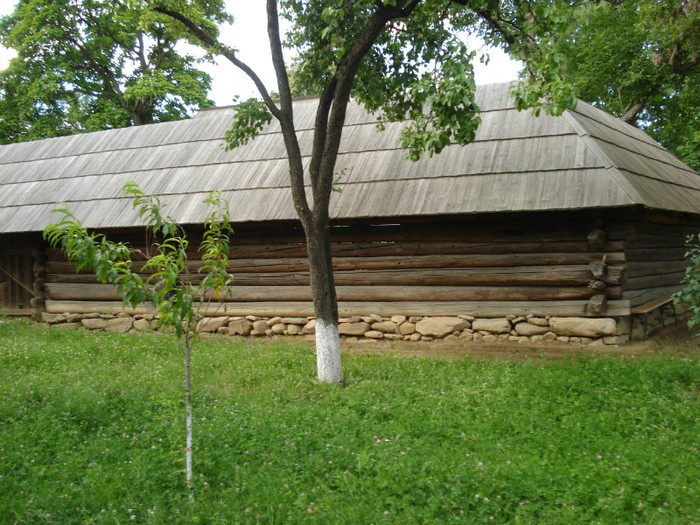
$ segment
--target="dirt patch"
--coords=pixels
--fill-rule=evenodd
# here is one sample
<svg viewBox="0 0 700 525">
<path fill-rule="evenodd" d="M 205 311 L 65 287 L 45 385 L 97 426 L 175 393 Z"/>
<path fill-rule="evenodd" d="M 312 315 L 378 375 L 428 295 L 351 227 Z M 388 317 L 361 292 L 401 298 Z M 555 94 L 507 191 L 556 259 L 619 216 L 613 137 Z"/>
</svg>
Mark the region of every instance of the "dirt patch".
<svg viewBox="0 0 700 525">
<path fill-rule="evenodd" d="M 536 345 L 507 342 L 492 343 L 476 342 L 448 342 L 441 340 L 426 342 L 394 341 L 373 341 L 341 342 L 342 350 L 349 354 L 363 354 L 370 353 L 420 357 L 493 359 L 524 360 L 540 359 L 563 360 L 578 357 L 609 357 L 633 359 L 647 359 L 659 355 L 700 358 L 700 338 L 693 336 L 684 324 L 678 324 L 661 329 L 645 341 L 632 342 L 622 345 L 575 345 L 563 343 L 549 342 Z"/>
</svg>

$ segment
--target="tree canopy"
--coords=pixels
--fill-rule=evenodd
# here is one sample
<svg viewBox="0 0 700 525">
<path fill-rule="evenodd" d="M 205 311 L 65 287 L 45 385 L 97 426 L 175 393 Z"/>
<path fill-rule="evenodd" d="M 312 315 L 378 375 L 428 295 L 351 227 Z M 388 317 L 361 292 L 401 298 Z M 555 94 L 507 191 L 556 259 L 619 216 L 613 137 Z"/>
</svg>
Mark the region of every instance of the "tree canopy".
<svg viewBox="0 0 700 525">
<path fill-rule="evenodd" d="M 696 0 L 602 0 L 594 2 L 582 2 L 573 10 L 569 31 L 555 35 L 554 51 L 562 55 L 562 75 L 574 85 L 577 96 L 626 121 L 641 128 L 696 170 L 700 169 L 700 3 Z"/>
<path fill-rule="evenodd" d="M 166 17 L 147 14 L 138 3 L 124 0 L 20 0 L 14 12 L 0 20 L 0 42 L 18 53 L 7 69 L 0 73 L 0 142 L 14 142 L 74 133 L 184 118 L 194 109 L 212 104 L 207 97 L 211 81 L 210 76 L 197 68 L 197 57 L 177 51 L 175 47 L 183 36 Z M 222 0 L 203 0 L 195 2 L 209 31 L 216 32 L 216 24 L 231 19 L 224 13 Z"/>
</svg>

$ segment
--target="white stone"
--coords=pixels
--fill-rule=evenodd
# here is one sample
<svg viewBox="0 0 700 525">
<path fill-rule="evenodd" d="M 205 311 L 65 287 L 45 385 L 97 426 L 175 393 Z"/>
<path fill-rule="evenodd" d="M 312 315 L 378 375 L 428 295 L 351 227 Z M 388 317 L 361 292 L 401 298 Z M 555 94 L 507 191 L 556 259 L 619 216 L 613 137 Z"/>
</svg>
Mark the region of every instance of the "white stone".
<svg viewBox="0 0 700 525">
<path fill-rule="evenodd" d="M 456 331 L 460 331 L 467 328 L 466 322 L 464 320 L 454 317 L 429 317 L 431 318 L 426 318 L 416 324 L 415 327 L 416 331 L 425 336 L 428 336 L 441 338 Z"/>
<path fill-rule="evenodd" d="M 510 322 L 506 319 L 475 319 L 472 323 L 472 329 L 476 331 L 484 331 L 494 333 L 509 333 L 512 328 Z"/>
<path fill-rule="evenodd" d="M 611 318 L 556 317 L 550 318 L 550 327 L 552 331 L 561 336 L 576 336 L 581 337 L 596 338 L 615 335 L 616 329 L 616 321 Z"/>
</svg>

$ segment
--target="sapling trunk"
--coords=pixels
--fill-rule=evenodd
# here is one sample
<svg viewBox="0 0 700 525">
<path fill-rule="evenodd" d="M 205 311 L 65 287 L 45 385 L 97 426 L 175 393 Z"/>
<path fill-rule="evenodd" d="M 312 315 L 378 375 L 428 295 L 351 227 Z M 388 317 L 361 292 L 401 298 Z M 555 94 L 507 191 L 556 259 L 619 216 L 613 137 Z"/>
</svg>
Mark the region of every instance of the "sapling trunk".
<svg viewBox="0 0 700 525">
<path fill-rule="evenodd" d="M 192 450 L 193 446 L 192 431 L 192 414 L 191 393 L 190 370 L 190 348 L 191 344 L 190 339 L 189 326 L 185 333 L 185 387 L 186 409 L 186 446 L 185 451 L 186 459 L 186 483 L 188 488 L 190 501 L 194 501 L 194 494 L 192 482 Z"/>
</svg>

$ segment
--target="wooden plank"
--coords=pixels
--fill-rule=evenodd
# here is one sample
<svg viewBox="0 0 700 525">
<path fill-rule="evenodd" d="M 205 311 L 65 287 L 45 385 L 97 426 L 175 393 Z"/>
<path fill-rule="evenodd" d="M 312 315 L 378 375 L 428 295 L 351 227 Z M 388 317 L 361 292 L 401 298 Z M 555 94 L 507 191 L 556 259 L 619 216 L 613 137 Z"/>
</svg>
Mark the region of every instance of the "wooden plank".
<svg viewBox="0 0 700 525">
<path fill-rule="evenodd" d="M 628 261 L 633 262 L 666 261 L 680 261 L 684 260 L 685 253 L 685 249 L 680 247 L 675 248 L 658 248 L 654 249 L 650 248 L 643 248 L 631 249 L 624 251 Z"/>
<path fill-rule="evenodd" d="M 387 317 L 393 315 L 422 316 L 443 316 L 470 315 L 477 317 L 503 317 L 507 315 L 524 316 L 530 314 L 538 316 L 587 316 L 585 311 L 586 301 L 559 301 L 523 302 L 515 301 L 493 302 L 462 302 L 427 303 L 411 302 L 343 302 L 339 303 L 339 313 L 340 317 L 375 314 Z M 224 311 L 223 305 L 207 305 L 200 310 L 203 315 L 222 315 L 237 316 L 254 315 L 264 317 L 280 316 L 297 317 L 314 316 L 312 302 L 277 303 L 273 301 L 259 303 L 228 303 Z M 47 312 L 52 313 L 74 312 L 83 314 L 96 312 L 117 314 L 124 311 L 131 314 L 154 314 L 153 306 L 141 305 L 134 309 L 128 307 L 124 309 L 120 301 L 59 301 L 47 300 L 46 305 Z M 608 301 L 606 316 L 625 316 L 630 314 L 630 304 L 628 300 Z"/>
</svg>

